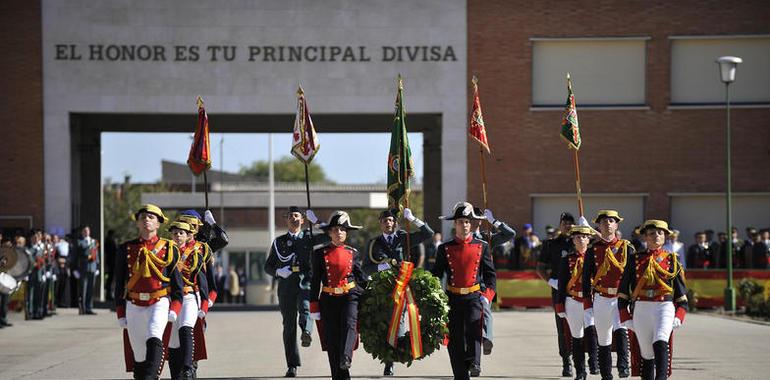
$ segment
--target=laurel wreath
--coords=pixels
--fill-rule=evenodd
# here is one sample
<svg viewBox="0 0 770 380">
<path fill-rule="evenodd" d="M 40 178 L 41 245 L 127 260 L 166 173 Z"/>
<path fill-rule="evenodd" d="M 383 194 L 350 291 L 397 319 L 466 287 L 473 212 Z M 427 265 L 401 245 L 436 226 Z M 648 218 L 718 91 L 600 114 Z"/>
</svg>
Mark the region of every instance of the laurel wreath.
<svg viewBox="0 0 770 380">
<path fill-rule="evenodd" d="M 360 335 L 365 351 L 371 354 L 373 358 L 378 359 L 382 362 L 394 362 L 403 363 L 410 367 L 413 361 L 410 348 L 409 334 L 398 339 L 396 348 L 387 343 L 387 332 L 394 305 L 394 301 L 391 295 L 394 289 L 398 272 L 397 268 L 378 272 L 372 275 L 359 304 L 359 311 Z M 416 359 L 419 360 L 430 355 L 440 346 L 448 332 L 447 326 L 449 309 L 447 296 L 442 288 L 440 280 L 428 272 L 422 269 L 414 269 L 409 284 L 420 312 L 420 323 L 424 356 Z"/>
</svg>

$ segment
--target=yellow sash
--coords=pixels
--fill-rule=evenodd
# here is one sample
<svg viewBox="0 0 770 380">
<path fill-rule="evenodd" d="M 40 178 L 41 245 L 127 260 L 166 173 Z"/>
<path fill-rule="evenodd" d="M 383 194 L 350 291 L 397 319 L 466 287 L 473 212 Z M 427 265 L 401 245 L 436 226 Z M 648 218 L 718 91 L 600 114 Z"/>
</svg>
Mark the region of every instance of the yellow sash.
<svg viewBox="0 0 770 380">
<path fill-rule="evenodd" d="M 656 257 L 650 257 L 647 265 L 641 278 L 644 281 L 639 281 L 636 286 L 632 295 L 632 299 L 636 299 L 642 292 L 646 286 L 654 286 L 657 282 L 663 290 L 655 293 L 655 297 L 673 292 L 673 288 L 667 282 L 673 279 L 682 271 L 680 263 L 678 262 L 676 254 L 664 252 L 662 261 L 667 259 L 669 256 L 673 257 L 673 270 L 670 272 L 662 268 L 656 259 Z"/>
<path fill-rule="evenodd" d="M 159 239 L 152 251 L 148 250 L 144 246 L 140 248 L 139 252 L 132 268 L 132 275 L 126 287 L 131 290 L 141 278 L 149 278 L 154 273 L 161 282 L 168 282 L 169 278 L 163 275 L 162 270 L 158 268 L 159 264 L 163 269 L 173 262 L 173 242 L 163 239 Z M 168 247 L 165 261 L 155 255 L 168 243 Z"/>
<path fill-rule="evenodd" d="M 616 259 L 614 254 L 612 251 L 612 246 L 608 246 L 605 252 L 605 258 L 597 273 L 592 280 L 592 285 L 596 286 L 601 280 L 610 270 L 610 265 L 618 269 L 622 272 L 626 266 L 627 260 L 627 253 L 628 241 L 621 241 L 621 253 L 622 261 L 620 262 Z"/>
</svg>

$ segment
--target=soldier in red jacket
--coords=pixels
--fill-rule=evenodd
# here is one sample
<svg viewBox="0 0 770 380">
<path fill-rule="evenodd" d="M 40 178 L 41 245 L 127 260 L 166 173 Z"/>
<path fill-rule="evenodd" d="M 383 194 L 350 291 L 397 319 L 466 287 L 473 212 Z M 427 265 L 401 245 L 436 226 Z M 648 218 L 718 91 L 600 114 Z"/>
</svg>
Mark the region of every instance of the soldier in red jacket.
<svg viewBox="0 0 770 380">
<path fill-rule="evenodd" d="M 357 332 L 358 300 L 365 287 L 365 281 L 361 267 L 359 253 L 356 249 L 345 244 L 348 232 L 352 230 L 357 230 L 362 227 L 352 225 L 348 214 L 343 211 L 335 211 L 331 216 L 329 223 L 321 227 L 332 240 L 313 252 L 310 291 L 310 319 L 323 321 L 322 345 L 326 349 L 333 380 L 343 380 L 350 379 L 349 371 L 352 361 L 352 352 L 358 337 Z"/>
<path fill-rule="evenodd" d="M 620 282 L 628 257 L 633 256 L 636 250 L 629 241 L 617 238 L 616 234 L 619 224 L 623 219 L 616 210 L 599 210 L 594 222 L 598 225 L 599 235 L 589 249 L 586 255 L 583 283 L 583 290 L 585 297 L 585 308 L 587 312 L 591 309 L 595 319 L 595 327 L 598 338 L 598 359 L 602 380 L 612 380 L 611 346 L 614 338 L 617 348 L 617 367 L 620 378 L 630 377 L 628 336 L 626 328 L 621 325 L 617 304 L 617 295 Z"/>
<path fill-rule="evenodd" d="M 488 244 L 482 240 L 473 237 L 471 221 L 484 219 L 484 215 L 477 215 L 472 205 L 466 202 L 460 202 L 455 205 L 452 215 L 441 217 L 441 219 L 454 221 L 455 237 L 438 247 L 435 266 L 430 270 L 434 276 L 441 278 L 447 274 L 447 291 L 449 298 L 449 339 L 448 348 L 454 379 L 463 380 L 480 375 L 480 366 L 482 335 L 482 302 L 490 303 L 495 296 L 496 274 Z"/>
<path fill-rule="evenodd" d="M 127 330 L 130 348 L 133 352 L 134 379 L 158 379 L 162 369 L 164 346 L 162 339 L 167 323 L 175 321 L 182 305 L 182 280 L 177 267 L 179 252 L 173 241 L 157 237 L 159 225 L 168 220 L 159 207 L 151 204 L 145 204 L 133 215 L 139 232 L 139 238 L 120 244 L 115 263 L 115 306 L 120 327 Z"/>
<path fill-rule="evenodd" d="M 584 225 L 572 226 L 569 232 L 574 248 L 561 258 L 558 281 L 557 302 L 554 307 L 558 316 L 567 320 L 572 338 L 572 353 L 575 370 L 576 380 L 586 380 L 584 336 L 591 340 L 592 336 L 585 334 L 585 328 L 590 324 L 591 314 L 584 309 L 585 297 L 583 290 L 583 278 L 584 262 L 590 238 L 596 234 L 590 226 Z"/>
<path fill-rule="evenodd" d="M 672 233 L 665 221 L 659 220 L 646 220 L 642 226 L 640 232 L 647 244 L 647 248 L 629 257 L 620 284 L 618 295 L 618 305 L 621 322 L 634 332 L 641 358 L 641 378 L 647 379 L 665 380 L 670 373 L 670 338 L 674 329 L 681 326 L 688 308 L 687 291 L 684 281 L 684 270 L 680 264 L 675 253 L 668 252 L 662 249 L 667 235 Z M 633 302 L 633 316 L 628 308 Z"/>
</svg>

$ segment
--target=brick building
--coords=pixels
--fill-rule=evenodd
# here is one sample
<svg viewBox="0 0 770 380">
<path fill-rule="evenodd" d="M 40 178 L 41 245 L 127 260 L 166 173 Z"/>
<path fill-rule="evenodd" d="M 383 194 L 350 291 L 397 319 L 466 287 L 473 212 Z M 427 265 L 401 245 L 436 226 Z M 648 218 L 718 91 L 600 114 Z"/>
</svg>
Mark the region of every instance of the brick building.
<svg viewBox="0 0 770 380">
<path fill-rule="evenodd" d="M 433 218 L 462 198 L 480 202 L 478 147 L 464 138 L 470 101 L 468 87 L 470 75 L 479 76 L 484 115 L 494 153 L 488 161 L 489 201 L 499 217 L 517 225 L 533 221 L 538 232 L 565 208 L 575 209 L 572 155 L 557 135 L 565 91 L 564 71 L 572 72 L 583 141 L 580 157 L 587 215 L 602 207 L 618 207 L 628 217 L 624 232 L 649 216 L 668 219 L 688 237 L 697 228 L 724 229 L 725 155 L 723 89 L 714 60 L 719 55 L 743 56 L 732 96 L 734 222 L 738 226 L 770 227 L 770 177 L 766 173 L 770 144 L 770 9 L 768 2 L 663 1 L 629 2 L 594 1 L 568 5 L 555 1 L 403 1 L 398 8 L 377 3 L 342 2 L 334 9 L 309 1 L 301 8 L 291 8 L 283 1 L 266 1 L 208 9 L 204 3 L 139 1 L 130 5 L 106 0 L 98 7 L 89 2 L 12 1 L 0 4 L 3 36 L 0 70 L 3 147 L 0 154 L 4 176 L 0 176 L 0 227 L 53 226 L 68 228 L 100 213 L 93 200 L 100 183 L 84 174 L 98 170 L 99 133 L 106 131 L 183 131 L 194 117 L 187 102 L 201 86 L 212 89 L 207 101 L 221 106 L 223 131 L 245 131 L 256 122 L 263 133 L 291 123 L 293 116 L 293 87 L 298 79 L 324 96 L 315 101 L 313 110 L 341 132 L 388 129 L 392 113 L 393 79 L 399 71 L 407 77 L 408 109 L 414 130 L 425 133 L 425 216 Z M 304 53 L 323 45 L 360 48 L 356 62 L 268 62 L 248 55 L 254 46 L 302 45 Z M 172 62 L 177 46 L 199 43 L 232 43 L 240 52 L 235 62 Z M 154 62 L 93 56 L 93 46 L 162 46 L 166 61 Z M 420 56 L 410 62 L 407 51 L 396 59 L 391 53 L 409 45 L 441 47 L 437 62 Z M 206 82 L 207 72 L 218 72 L 216 81 Z M 178 20 L 182 7 L 189 24 Z M 185 78 L 203 78 L 193 84 Z M 194 27 L 196 40 L 188 39 Z"/>
</svg>

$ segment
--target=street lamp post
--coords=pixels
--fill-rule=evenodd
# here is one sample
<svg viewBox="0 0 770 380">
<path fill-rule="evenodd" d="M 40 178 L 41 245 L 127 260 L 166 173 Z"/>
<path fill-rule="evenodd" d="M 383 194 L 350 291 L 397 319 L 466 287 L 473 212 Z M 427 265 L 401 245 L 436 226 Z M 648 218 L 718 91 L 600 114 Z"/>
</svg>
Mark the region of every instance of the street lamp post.
<svg viewBox="0 0 770 380">
<path fill-rule="evenodd" d="M 736 302 L 736 293 L 733 286 L 732 239 L 732 213 L 731 190 L 731 138 L 730 115 L 730 106 L 729 85 L 735 81 L 735 77 L 737 65 L 742 62 L 742 58 L 730 56 L 724 56 L 717 59 L 720 70 L 721 81 L 725 83 L 726 111 L 727 118 L 726 137 L 726 231 L 728 238 L 726 243 L 727 269 L 727 286 L 724 292 L 725 311 L 734 311 Z"/>
</svg>

